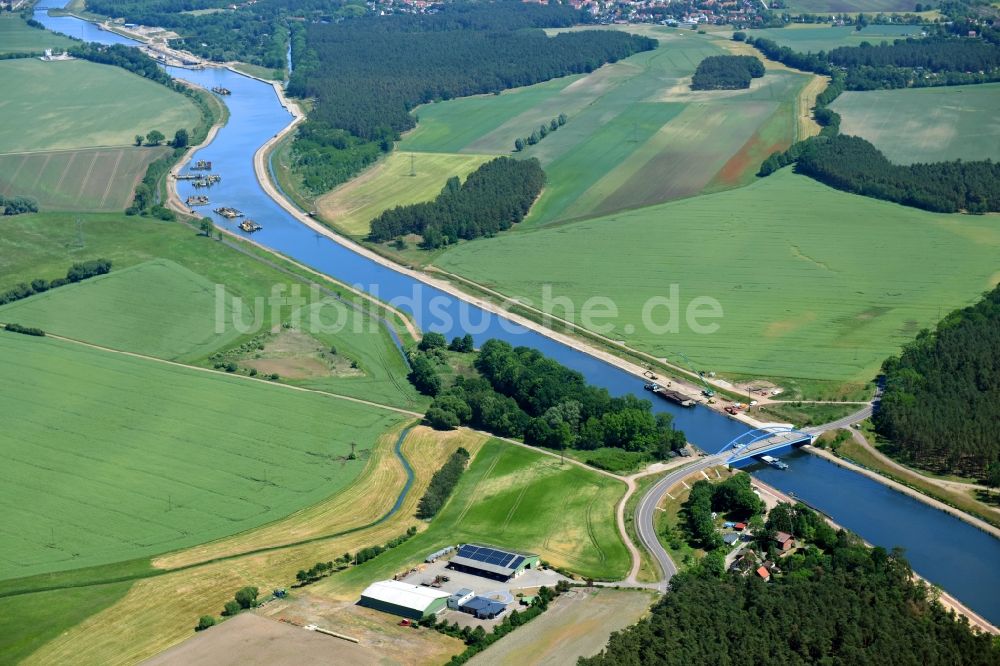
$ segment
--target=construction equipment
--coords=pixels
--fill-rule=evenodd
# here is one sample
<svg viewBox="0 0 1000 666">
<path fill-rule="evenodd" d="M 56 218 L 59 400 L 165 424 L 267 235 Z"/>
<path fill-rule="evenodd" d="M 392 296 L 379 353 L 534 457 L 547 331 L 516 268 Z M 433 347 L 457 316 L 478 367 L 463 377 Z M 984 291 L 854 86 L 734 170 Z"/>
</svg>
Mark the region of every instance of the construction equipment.
<svg viewBox="0 0 1000 666">
<path fill-rule="evenodd" d="M 691 359 L 681 352 L 673 352 L 675 355 L 679 356 L 684 360 L 684 364 L 691 373 L 695 375 L 703 386 L 702 393 L 705 397 L 711 398 L 715 396 L 715 391 L 707 382 L 704 377 L 705 372 L 694 369 Z"/>
</svg>

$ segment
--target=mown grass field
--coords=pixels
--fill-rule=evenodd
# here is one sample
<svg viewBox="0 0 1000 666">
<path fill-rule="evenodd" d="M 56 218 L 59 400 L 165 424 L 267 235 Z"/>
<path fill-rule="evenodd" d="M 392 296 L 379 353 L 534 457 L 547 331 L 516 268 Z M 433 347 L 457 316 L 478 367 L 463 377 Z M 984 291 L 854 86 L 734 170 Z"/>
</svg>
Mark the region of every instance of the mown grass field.
<svg viewBox="0 0 1000 666">
<path fill-rule="evenodd" d="M 418 501 L 425 491 L 432 475 L 460 444 L 475 453 L 484 438 L 466 431 L 444 434 L 425 428 L 415 428 L 403 444 L 403 451 L 414 469 L 414 482 L 402 506 L 387 520 L 377 525 L 344 535 L 191 568 L 137 581 L 121 599 L 83 621 L 65 625 L 60 633 L 27 659 L 26 664 L 68 663 L 107 666 L 138 663 L 191 636 L 199 617 L 204 614 L 218 614 L 226 600 L 231 599 L 234 591 L 245 585 L 254 585 L 263 590 L 290 586 L 297 570 L 360 548 L 383 543 L 403 533 L 412 525 L 424 526 L 413 518 Z M 356 493 L 357 485 L 340 492 L 345 507 L 353 503 L 354 509 L 320 519 L 329 531 L 335 533 L 354 524 L 353 515 L 363 503 L 391 506 L 402 487 L 401 483 L 381 486 L 378 497 Z M 314 528 L 309 524 L 317 514 L 306 513 L 296 514 L 303 522 L 284 523 L 290 537 Z M 31 607 L 38 593 L 12 598 L 11 609 Z M 15 637 L 0 633 L 0 649 Z M 199 550 L 193 561 L 202 561 Z M 304 591 L 310 593 L 318 586 L 312 586 Z M 387 505 L 382 494 L 390 496 Z"/>
<path fill-rule="evenodd" d="M 491 157 L 484 155 L 433 153 L 419 153 L 394 151 L 375 167 L 316 200 L 317 209 L 326 221 L 331 222 L 344 232 L 353 235 L 367 235 L 371 221 L 387 208 L 433 200 L 439 194 L 447 180 L 453 176 L 464 178 Z"/>
<path fill-rule="evenodd" d="M 857 92 L 844 92 L 830 107 L 842 116 L 841 133 L 860 136 L 869 140 L 894 162 L 905 164 L 941 161 L 999 159 L 1000 152 L 1000 83 L 978 85 Z"/>
<path fill-rule="evenodd" d="M 38 202 L 41 209 L 47 211 L 123 211 L 130 203 L 135 187 L 144 175 L 149 163 L 167 152 L 168 148 L 127 148 L 92 149 L 5 154 L 0 155 L 0 195 L 13 196 L 30 196 Z"/>
<path fill-rule="evenodd" d="M 399 144 L 400 153 L 416 153 L 418 166 L 424 154 L 431 153 L 450 160 L 457 154 L 473 156 L 512 154 L 515 139 L 528 137 L 539 125 L 565 113 L 568 123 L 517 155 L 539 158 L 547 174 L 547 187 L 521 227 L 530 227 L 563 220 L 584 218 L 746 184 L 764 158 L 796 139 L 797 95 L 812 77 L 773 67 L 747 91 L 691 92 L 690 77 L 703 57 L 725 52 L 725 42 L 718 38 L 642 26 L 637 29 L 661 40 L 659 48 L 604 67 L 588 75 L 567 77 L 494 95 L 471 97 L 424 105 L 413 112 L 419 123 Z M 374 213 L 418 195 L 428 198 L 441 189 L 447 176 L 444 172 L 418 192 L 400 192 L 399 171 L 409 172 L 408 157 L 394 155 L 385 166 L 379 166 L 329 196 L 325 217 L 354 234 L 363 234 Z M 357 202 L 339 195 L 342 191 L 358 197 Z M 351 215 L 351 209 L 361 205 L 363 214 Z"/>
<path fill-rule="evenodd" d="M 236 339 L 240 332 L 231 324 L 232 308 L 226 307 L 222 312 L 228 325 L 223 333 L 218 333 L 215 326 L 216 304 L 215 283 L 170 260 L 157 259 L 78 283 L 68 285 L 0 307 L 0 321 L 11 321 L 41 328 L 47 332 L 83 340 L 107 347 L 170 359 L 185 357 L 197 358 Z"/>
<path fill-rule="evenodd" d="M 867 13 L 890 12 L 913 12 L 915 4 L 906 0 L 790 0 L 787 4 L 787 11 L 794 13 L 849 13 L 862 12 Z"/>
<path fill-rule="evenodd" d="M 18 95 L 0 98 L 0 112 L 5 120 L 0 126 L 0 153 L 43 151 L 113 146 L 120 147 L 132 145 L 136 134 L 144 135 L 156 128 L 169 138 L 180 128 L 193 129 L 201 117 L 194 104 L 183 95 L 117 67 L 78 60 L 58 62 L 44 62 L 34 59 L 0 61 L 0 78 L 6 90 L 18 90 Z"/>
<path fill-rule="evenodd" d="M 909 37 L 919 37 L 922 31 L 921 25 L 868 25 L 859 31 L 853 26 L 832 26 L 828 24 L 791 24 L 783 28 L 773 28 L 749 30 L 748 34 L 753 37 L 762 37 L 801 52 L 810 52 L 827 51 L 842 46 L 858 46 L 864 41 L 874 44 Z M 800 4 L 812 4 L 814 0 L 803 0 Z M 860 10 L 865 12 L 878 11 L 867 7 Z M 913 11 L 912 2 L 903 11 Z M 815 0 L 817 4 L 822 4 L 826 0 Z M 809 12 L 815 12 L 820 10 L 802 10 Z M 865 0 L 865 4 L 871 4 L 870 0 Z M 843 10 L 850 12 L 859 10 Z M 891 3 L 896 0 L 886 0 Z M 833 0 L 834 4 L 840 0 Z"/>
<path fill-rule="evenodd" d="M 952 309 L 972 302 L 1000 279 L 1000 233 L 995 216 L 938 215 L 837 191 L 786 170 L 743 188 L 554 228 L 461 244 L 439 256 L 436 266 L 540 306 L 543 285 L 552 285 L 552 297 L 569 296 L 577 310 L 568 317 L 587 326 L 579 314 L 586 300 L 597 295 L 611 298 L 618 316 L 592 319 L 589 327 L 659 357 L 684 352 L 700 370 L 770 377 L 794 377 L 864 383 L 873 376 L 883 359 Z M 651 297 L 669 297 L 672 284 L 679 288 L 678 332 L 666 332 L 644 325 L 643 308 Z M 685 322 L 685 310 L 696 297 L 714 297 L 722 307 L 723 317 L 700 322 L 720 325 L 713 334 L 699 334 Z M 659 327 L 667 323 L 671 313 L 662 305 L 651 310 L 651 321 Z M 550 301 L 548 309 L 558 316 L 567 316 L 560 305 Z"/>
<path fill-rule="evenodd" d="M 627 575 L 632 561 L 616 529 L 615 507 L 625 490 L 624 485 L 614 479 L 526 448 L 491 439 L 484 444 L 461 479 L 448 503 L 432 521 L 427 530 L 403 545 L 364 565 L 331 577 L 317 586 L 318 591 L 327 591 L 340 597 L 352 597 L 372 580 L 392 576 L 439 547 L 464 541 L 479 542 L 535 552 L 554 565 L 567 568 L 581 575 L 617 581 Z"/>
<path fill-rule="evenodd" d="M 3 578 L 16 578 L 54 570 L 82 567 L 160 553 L 250 529 L 316 503 L 350 484 L 364 469 L 363 459 L 347 460 L 353 441 L 361 449 L 370 449 L 379 435 L 401 419 L 398 414 L 333 398 L 127 356 L 51 339 L 5 334 L 0 337 L 0 395 L 5 406 L 20 416 L 7 424 L 1 446 L 7 478 L 0 495 L 5 520 L 1 530 L 7 547 L 1 555 Z"/>
<path fill-rule="evenodd" d="M 198 363 L 214 352 L 295 319 L 303 326 L 311 327 L 315 310 L 315 339 L 358 363 L 360 374 L 306 378 L 293 383 L 418 410 L 428 402 L 405 381 L 406 365 L 388 331 L 367 312 L 333 301 L 313 302 L 307 280 L 288 274 L 196 232 L 184 225 L 122 215 L 51 213 L 3 218 L 0 224 L 0 291 L 35 278 L 53 279 L 64 275 L 73 262 L 99 258 L 112 259 L 113 267 L 109 276 L 74 286 L 70 285 L 6 306 L 9 313 L 0 318 L 45 322 L 44 328 L 77 339 L 144 354 Z M 296 288 L 313 304 L 305 308 L 271 307 L 267 300 L 275 289 L 286 295 Z M 216 333 L 216 285 L 224 285 L 225 298 L 221 311 L 226 319 L 223 333 Z M 236 309 L 247 333 L 240 333 L 233 324 Z M 152 262 L 134 274 L 129 268 Z"/>
<path fill-rule="evenodd" d="M 63 49 L 71 46 L 75 43 L 67 37 L 45 30 L 30 27 L 19 14 L 11 13 L 0 14 L 0 53 L 8 53 L 43 52 L 47 47 L 56 50 Z"/>
</svg>

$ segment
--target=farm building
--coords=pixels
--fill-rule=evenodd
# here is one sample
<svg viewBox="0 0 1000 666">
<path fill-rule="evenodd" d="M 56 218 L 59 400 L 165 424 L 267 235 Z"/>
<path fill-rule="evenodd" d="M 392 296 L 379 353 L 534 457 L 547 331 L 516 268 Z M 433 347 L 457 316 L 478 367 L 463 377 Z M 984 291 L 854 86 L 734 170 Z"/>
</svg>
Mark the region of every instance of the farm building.
<svg viewBox="0 0 1000 666">
<path fill-rule="evenodd" d="M 502 581 L 507 581 L 523 573 L 526 569 L 537 568 L 540 556 L 484 546 L 471 544 L 466 544 L 459 547 L 458 552 L 450 561 L 448 566 L 456 570 Z"/>
<path fill-rule="evenodd" d="M 391 580 L 374 582 L 362 592 L 359 604 L 363 606 L 413 619 L 421 619 L 435 614 L 444 609 L 450 593 L 427 587 L 418 586 Z"/>
<path fill-rule="evenodd" d="M 474 590 L 463 588 L 455 592 L 448 598 L 447 603 L 448 608 L 458 610 L 467 602 L 475 596 Z"/>
<path fill-rule="evenodd" d="M 479 596 L 475 596 L 460 607 L 462 611 L 473 615 L 478 619 L 493 619 L 503 612 L 506 608 L 507 604 L 490 598 Z"/>
</svg>

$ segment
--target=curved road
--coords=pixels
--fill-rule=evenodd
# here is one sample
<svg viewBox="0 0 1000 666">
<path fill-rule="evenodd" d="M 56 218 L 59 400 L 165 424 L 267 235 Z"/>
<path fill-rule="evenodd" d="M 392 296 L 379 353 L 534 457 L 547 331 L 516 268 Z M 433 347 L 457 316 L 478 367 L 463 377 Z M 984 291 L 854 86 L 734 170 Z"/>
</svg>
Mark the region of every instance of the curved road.
<svg viewBox="0 0 1000 666">
<path fill-rule="evenodd" d="M 658 539 L 655 528 L 655 511 L 669 488 L 691 474 L 722 463 L 727 458 L 724 453 L 699 458 L 693 464 L 682 467 L 668 474 L 650 488 L 639 502 L 635 512 L 636 531 L 642 544 L 656 561 L 662 573 L 662 577 L 656 587 L 664 591 L 668 588 L 670 579 L 678 572 L 676 566 Z M 871 416 L 873 408 L 871 404 L 848 416 L 826 424 L 803 430 L 815 436 L 829 430 L 847 427 Z M 880 387 L 872 403 L 876 403 L 881 393 Z"/>
</svg>

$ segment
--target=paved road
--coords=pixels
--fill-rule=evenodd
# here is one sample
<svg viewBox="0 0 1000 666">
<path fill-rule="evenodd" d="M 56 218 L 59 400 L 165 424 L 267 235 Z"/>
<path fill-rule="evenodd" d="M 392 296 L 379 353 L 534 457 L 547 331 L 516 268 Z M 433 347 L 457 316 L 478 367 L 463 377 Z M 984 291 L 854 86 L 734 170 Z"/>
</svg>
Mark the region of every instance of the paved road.
<svg viewBox="0 0 1000 666">
<path fill-rule="evenodd" d="M 716 454 L 698 459 L 694 464 L 683 467 L 667 475 L 649 489 L 639 502 L 635 512 L 636 530 L 642 544 L 656 561 L 663 575 L 657 586 L 664 591 L 668 588 L 670 579 L 677 571 L 676 566 L 658 539 L 655 528 L 655 516 L 656 508 L 670 487 L 674 485 L 690 474 L 722 463 L 729 456 Z M 803 430 L 811 434 L 819 434 L 826 431 L 850 426 L 870 417 L 881 396 L 883 386 L 879 385 L 872 403 L 846 417 L 821 425 Z"/>
</svg>

